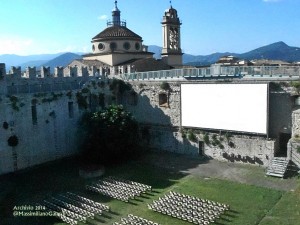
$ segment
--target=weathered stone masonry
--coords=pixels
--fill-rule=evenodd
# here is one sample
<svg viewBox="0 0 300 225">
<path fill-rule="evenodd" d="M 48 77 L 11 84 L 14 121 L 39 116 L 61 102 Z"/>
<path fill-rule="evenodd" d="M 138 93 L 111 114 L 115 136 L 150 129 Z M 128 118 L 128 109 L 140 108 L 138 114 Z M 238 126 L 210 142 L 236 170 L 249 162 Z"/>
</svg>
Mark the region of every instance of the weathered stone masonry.
<svg viewBox="0 0 300 225">
<path fill-rule="evenodd" d="M 104 97 L 102 106 L 106 106 L 116 101 L 109 89 L 108 80 L 96 80 L 91 77 L 87 80 L 82 77 L 64 78 L 20 79 L 7 79 L 0 81 L 1 86 L 10 94 L 0 94 L 0 174 L 11 172 L 77 153 L 77 123 L 84 110 L 78 100 L 78 96 L 86 100 L 87 107 L 94 110 L 102 108 L 98 100 L 101 93 Z M 124 94 L 120 101 L 134 116 L 141 123 L 142 143 L 149 148 L 194 156 L 204 155 L 221 160 L 226 160 L 234 162 L 249 163 L 267 166 L 275 151 L 278 146 L 278 136 L 283 128 L 289 133 L 292 129 L 291 117 L 293 108 L 293 102 L 288 91 L 278 92 L 270 91 L 270 112 L 269 137 L 232 133 L 224 131 L 213 131 L 197 129 L 187 129 L 180 127 L 180 82 L 169 82 L 169 88 L 162 88 L 162 81 L 131 82 L 134 92 L 130 91 Z M 15 134 L 19 140 L 19 144 L 15 147 L 8 146 L 7 139 Z M 29 93 L 25 89 L 19 89 L 22 85 L 29 86 L 35 92 Z M 58 87 L 57 91 L 49 91 L 48 86 Z M 19 93 L 21 90 L 25 90 L 25 93 Z"/>
<path fill-rule="evenodd" d="M 190 141 L 185 134 L 188 130 L 182 130 L 180 122 L 180 82 L 170 82 L 170 90 L 162 90 L 161 86 L 162 82 L 157 82 L 132 82 L 133 87 L 138 94 L 138 104 L 134 106 L 127 106 L 128 110 L 132 112 L 140 123 L 142 123 L 149 131 L 146 143 L 153 148 L 183 154 L 187 154 L 195 156 L 204 155 L 221 160 L 255 164 L 267 166 L 278 146 L 277 140 L 282 128 L 287 128 L 291 133 L 291 116 L 293 104 L 289 93 L 272 91 L 270 93 L 270 108 L 269 137 L 240 134 L 227 133 L 226 131 L 211 131 L 196 129 L 191 130 L 196 137 L 196 140 Z M 167 104 L 160 105 L 160 94 L 166 94 L 168 97 Z M 209 143 L 205 143 L 205 136 L 208 136 Z M 230 136 L 230 138 L 225 137 Z"/>
</svg>

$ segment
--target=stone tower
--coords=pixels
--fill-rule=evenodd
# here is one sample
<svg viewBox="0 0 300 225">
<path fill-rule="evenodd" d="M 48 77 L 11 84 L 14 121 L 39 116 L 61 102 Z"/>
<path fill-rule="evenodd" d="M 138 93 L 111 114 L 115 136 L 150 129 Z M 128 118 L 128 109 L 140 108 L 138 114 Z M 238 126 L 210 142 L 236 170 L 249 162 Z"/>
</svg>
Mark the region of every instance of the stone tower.
<svg viewBox="0 0 300 225">
<path fill-rule="evenodd" d="M 161 56 L 162 56 L 162 60 L 167 64 L 171 66 L 181 66 L 182 64 L 182 56 L 183 54 L 181 48 L 180 31 L 180 27 L 182 23 L 180 21 L 177 12 L 178 11 L 171 6 L 170 4 L 170 8 L 166 10 L 165 11 L 162 22 L 163 38 L 163 46 Z"/>
</svg>

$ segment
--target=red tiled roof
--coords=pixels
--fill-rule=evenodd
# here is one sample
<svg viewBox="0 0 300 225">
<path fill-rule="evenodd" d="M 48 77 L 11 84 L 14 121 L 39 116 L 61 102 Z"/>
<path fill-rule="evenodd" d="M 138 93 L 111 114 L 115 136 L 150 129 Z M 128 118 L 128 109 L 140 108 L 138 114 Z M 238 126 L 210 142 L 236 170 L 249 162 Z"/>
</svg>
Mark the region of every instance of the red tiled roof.
<svg viewBox="0 0 300 225">
<path fill-rule="evenodd" d="M 142 40 L 142 38 L 138 35 L 132 31 L 127 28 L 123 26 L 113 26 L 107 28 L 94 37 L 93 40 L 109 38 L 120 38 L 118 37 L 125 38 L 131 38 L 139 40 Z"/>
</svg>

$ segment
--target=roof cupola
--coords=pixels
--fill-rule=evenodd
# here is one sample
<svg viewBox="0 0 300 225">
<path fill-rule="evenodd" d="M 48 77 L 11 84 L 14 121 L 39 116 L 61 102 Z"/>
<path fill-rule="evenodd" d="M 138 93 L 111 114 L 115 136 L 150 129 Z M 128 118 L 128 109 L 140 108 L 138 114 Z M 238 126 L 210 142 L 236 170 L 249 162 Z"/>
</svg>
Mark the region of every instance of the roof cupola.
<svg viewBox="0 0 300 225">
<path fill-rule="evenodd" d="M 107 26 L 122 26 L 126 27 L 126 22 L 122 21 L 121 20 L 121 12 L 118 8 L 117 3 L 117 1 L 115 1 L 115 6 L 112 11 L 112 21 L 108 21 L 107 24 Z"/>
</svg>

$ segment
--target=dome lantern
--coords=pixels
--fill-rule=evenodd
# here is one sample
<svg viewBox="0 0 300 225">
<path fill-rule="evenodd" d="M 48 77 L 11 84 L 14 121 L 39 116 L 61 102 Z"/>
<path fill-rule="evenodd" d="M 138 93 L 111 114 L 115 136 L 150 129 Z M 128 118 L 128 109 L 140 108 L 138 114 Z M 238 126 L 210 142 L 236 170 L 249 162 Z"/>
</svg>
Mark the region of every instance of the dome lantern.
<svg viewBox="0 0 300 225">
<path fill-rule="evenodd" d="M 121 12 L 118 8 L 117 3 L 117 1 L 115 1 L 115 6 L 112 11 L 112 21 L 108 21 L 107 24 L 107 26 L 122 26 L 126 27 L 126 22 L 122 21 L 121 20 Z"/>
</svg>

